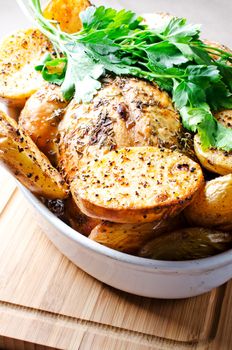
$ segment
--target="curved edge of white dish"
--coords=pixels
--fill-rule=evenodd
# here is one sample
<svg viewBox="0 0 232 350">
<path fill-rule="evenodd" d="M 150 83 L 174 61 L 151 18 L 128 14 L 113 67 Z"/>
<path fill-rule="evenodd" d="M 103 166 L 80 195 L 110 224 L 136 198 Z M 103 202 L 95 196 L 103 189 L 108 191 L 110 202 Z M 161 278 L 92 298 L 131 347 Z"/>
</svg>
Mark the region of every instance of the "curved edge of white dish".
<svg viewBox="0 0 232 350">
<path fill-rule="evenodd" d="M 158 268 L 165 272 L 166 269 L 169 272 L 177 270 L 182 273 L 186 273 L 193 272 L 197 274 L 200 271 L 209 271 L 228 264 L 232 262 L 232 249 L 214 256 L 206 258 L 194 260 L 182 261 L 178 262 L 174 261 L 155 260 L 138 257 L 117 251 L 107 247 L 89 239 L 89 238 L 76 231 L 54 215 L 41 201 L 22 185 L 18 183 L 18 185 L 24 195 L 37 210 L 51 223 L 67 237 L 77 242 L 81 245 L 102 255 L 134 265 L 141 266 L 142 268 L 146 267 L 152 270 Z"/>
</svg>

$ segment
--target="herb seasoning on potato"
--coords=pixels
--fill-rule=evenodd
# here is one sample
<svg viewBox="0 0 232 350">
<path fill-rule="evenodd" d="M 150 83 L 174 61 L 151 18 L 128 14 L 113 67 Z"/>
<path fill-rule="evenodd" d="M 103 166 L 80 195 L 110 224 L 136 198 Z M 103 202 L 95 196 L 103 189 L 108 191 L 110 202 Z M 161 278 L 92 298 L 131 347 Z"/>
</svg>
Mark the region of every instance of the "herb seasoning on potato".
<svg viewBox="0 0 232 350">
<path fill-rule="evenodd" d="M 156 14 L 153 24 L 150 16 L 148 25 L 145 19 L 137 16 L 131 11 L 91 6 L 88 0 L 55 0 L 50 2 L 43 11 L 39 0 L 30 0 L 30 13 L 39 28 L 18 32 L 5 39 L 0 46 L 0 98 L 5 103 L 21 110 L 18 120 L 12 120 L 5 112 L 0 112 L 0 161 L 28 188 L 37 195 L 44 198 L 52 210 L 72 226 L 90 239 L 120 251 L 149 258 L 169 260 L 185 260 L 203 258 L 231 248 L 232 232 L 231 180 L 232 167 L 232 54 L 230 50 L 220 45 L 200 40 L 200 26 L 187 24 L 185 19 L 161 16 L 158 26 Z M 18 0 L 19 4 L 25 9 L 24 1 Z M 213 178 L 205 182 L 204 175 Z"/>
</svg>

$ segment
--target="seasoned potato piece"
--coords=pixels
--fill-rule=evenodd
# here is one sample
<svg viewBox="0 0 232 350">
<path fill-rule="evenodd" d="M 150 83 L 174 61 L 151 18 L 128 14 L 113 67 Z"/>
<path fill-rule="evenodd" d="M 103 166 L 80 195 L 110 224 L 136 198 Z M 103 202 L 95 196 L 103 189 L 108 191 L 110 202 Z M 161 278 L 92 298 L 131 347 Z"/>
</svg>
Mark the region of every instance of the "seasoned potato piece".
<svg viewBox="0 0 232 350">
<path fill-rule="evenodd" d="M 61 176 L 56 169 L 52 167 L 49 161 L 38 149 L 29 136 L 25 134 L 23 130 L 19 128 L 15 121 L 4 113 L 0 111 L 0 161 L 4 163 L 8 169 L 12 172 L 19 181 L 34 193 L 50 199 L 61 198 L 61 199 L 67 197 L 68 193 L 67 186 Z"/>
<path fill-rule="evenodd" d="M 23 128 L 36 144 L 41 151 L 51 160 L 49 161 L 55 162 L 57 150 L 57 128 L 59 123 L 63 116 L 64 110 L 68 103 L 63 99 L 60 87 L 50 84 L 45 86 L 30 97 L 26 103 L 20 115 L 19 121 L 19 125 Z"/>
<path fill-rule="evenodd" d="M 82 234 L 86 236 L 88 236 L 94 228 L 96 226 L 101 223 L 101 220 L 89 217 L 82 213 L 75 203 L 75 202 L 72 197 L 71 197 L 66 200 L 65 205 L 65 216 L 71 227 Z"/>
<path fill-rule="evenodd" d="M 165 260 L 177 261 L 204 258 L 217 254 L 231 248 L 232 246 L 232 234 L 205 228 L 193 227 L 195 228 L 186 228 L 177 230 L 166 235 L 162 235 L 147 243 L 139 252 L 139 256 L 152 259 Z"/>
<path fill-rule="evenodd" d="M 226 152 L 221 150 L 209 149 L 203 149 L 198 135 L 195 135 L 194 140 L 194 148 L 197 156 L 203 167 L 210 171 L 214 172 L 221 175 L 224 175 L 232 173 L 232 151 Z M 215 116 L 219 122 L 225 126 L 232 128 L 232 110 L 227 110 L 216 113 Z"/>
<path fill-rule="evenodd" d="M 202 166 L 206 169 L 212 172 L 222 175 L 224 175 L 232 173 L 232 152 L 228 152 L 220 150 L 212 149 L 203 149 L 200 140 L 199 135 L 195 135 L 194 138 L 194 146 L 195 152 Z"/>
<path fill-rule="evenodd" d="M 75 201 L 82 212 L 89 216 L 108 220 L 114 222 L 129 223 L 150 222 L 175 215 L 187 205 L 195 193 L 203 185 L 203 177 L 201 169 L 199 165 L 187 157 L 177 152 L 166 149 L 160 149 L 157 147 L 137 147 L 125 148 L 91 157 L 91 146 L 88 153 L 80 162 L 79 167 L 79 171 L 75 179 L 71 184 L 71 190 Z"/>
<path fill-rule="evenodd" d="M 44 84 L 44 81 L 41 74 L 35 71 L 35 66 L 39 63 L 46 52 L 52 51 L 52 45 L 48 39 L 37 29 L 28 29 L 19 31 L 6 38 L 0 45 L 0 99 L 2 99 L 9 104 L 16 107 L 23 107 L 28 97 L 29 97 Z"/>
<path fill-rule="evenodd" d="M 133 225 L 134 224 L 124 224 L 108 222 L 104 221 L 95 227 L 90 234 L 89 238 L 97 242 L 116 250 L 128 253 L 135 253 L 139 249 L 149 240 L 165 232 L 165 233 L 182 226 L 184 222 L 183 217 L 179 215 L 175 218 L 152 222 Z"/>
<path fill-rule="evenodd" d="M 199 225 L 207 227 L 213 227 L 220 230 L 228 231 L 232 230 L 232 174 L 230 174 L 225 176 L 219 177 L 207 182 L 204 188 L 200 191 L 199 191 L 194 200 L 185 210 L 184 213 L 187 219 L 191 224 L 195 225 Z"/>
<path fill-rule="evenodd" d="M 89 146 L 95 146 L 100 149 L 104 147 L 112 149 L 125 147 L 144 146 L 156 146 L 174 149 L 183 149 L 180 140 L 184 137 L 179 114 L 175 111 L 171 99 L 167 93 L 159 89 L 156 85 L 144 80 L 127 77 L 120 77 L 112 78 L 106 77 L 102 87 L 90 103 L 80 104 L 73 100 L 69 105 L 62 121 L 59 125 L 60 136 L 59 157 L 59 165 L 66 177 L 70 180 L 78 171 L 78 160 Z"/>
<path fill-rule="evenodd" d="M 60 26 L 62 30 L 68 33 L 75 33 L 81 29 L 81 22 L 79 14 L 89 6 L 90 6 L 90 2 L 87 0 L 50 0 L 45 8 L 43 13 L 46 18 L 58 21 Z"/>
</svg>

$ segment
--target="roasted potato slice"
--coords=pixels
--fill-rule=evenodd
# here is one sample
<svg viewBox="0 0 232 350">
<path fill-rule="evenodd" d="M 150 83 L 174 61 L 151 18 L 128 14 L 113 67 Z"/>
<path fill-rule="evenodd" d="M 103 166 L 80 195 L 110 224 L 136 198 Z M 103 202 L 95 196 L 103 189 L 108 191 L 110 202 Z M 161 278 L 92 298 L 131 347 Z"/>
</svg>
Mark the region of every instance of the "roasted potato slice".
<svg viewBox="0 0 232 350">
<path fill-rule="evenodd" d="M 4 163 L 6 166 L 23 185 L 36 194 L 50 199 L 63 198 L 67 197 L 68 193 L 68 188 L 58 171 L 52 167 L 49 161 L 39 150 L 28 135 L 21 129 L 20 129 L 15 121 L 4 113 L 0 111 L 0 161 Z"/>
<path fill-rule="evenodd" d="M 165 233 L 182 226 L 184 222 L 183 216 L 180 215 L 174 218 L 149 223 L 137 224 L 136 225 L 130 224 L 124 224 L 108 222 L 104 221 L 98 225 L 94 228 L 89 236 L 90 239 L 116 250 L 128 253 L 135 253 L 149 240 L 165 232 Z"/>
<path fill-rule="evenodd" d="M 46 85 L 31 96 L 27 101 L 19 117 L 19 125 L 27 132 L 38 147 L 49 159 L 52 163 L 56 163 L 57 145 L 57 130 L 59 123 L 63 116 L 65 107 L 67 106 L 68 102 L 63 99 L 60 87 L 52 84 Z"/>
<path fill-rule="evenodd" d="M 227 231 L 232 230 L 232 174 L 229 175 L 218 177 L 214 179 L 207 182 L 204 188 L 200 191 L 199 191 L 194 200 L 184 211 L 185 216 L 188 221 L 191 225 L 200 225 L 206 227 L 212 227 L 216 229 Z"/>
<path fill-rule="evenodd" d="M 35 66 L 39 63 L 46 52 L 52 52 L 52 45 L 48 39 L 37 29 L 29 29 L 18 31 L 5 39 L 0 46 L 0 98 L 12 106 L 17 107 L 23 107 L 28 97 L 29 97 L 44 84 L 44 81 L 41 74 L 35 71 Z"/>
<path fill-rule="evenodd" d="M 168 234 L 157 237 L 145 245 L 139 252 L 139 256 L 152 259 L 176 261 L 197 259 L 204 258 L 217 254 L 231 248 L 232 246 L 232 234 L 228 233 L 225 233 L 211 229 L 195 227 L 193 228 L 186 228 L 174 231 Z"/>
<path fill-rule="evenodd" d="M 200 166 L 189 158 L 177 152 L 166 149 L 160 149 L 157 147 L 138 147 L 124 148 L 95 156 L 91 156 L 91 146 L 88 153 L 81 160 L 79 166 L 79 171 L 75 179 L 71 184 L 71 190 L 75 201 L 82 212 L 89 216 L 111 221 L 113 222 L 130 223 L 150 222 L 173 216 L 182 210 L 190 201 L 203 184 L 203 176 Z"/>
<path fill-rule="evenodd" d="M 74 33 L 80 30 L 82 26 L 79 14 L 89 6 L 90 6 L 90 2 L 87 0 L 50 0 L 45 8 L 43 13 L 45 17 L 49 19 L 58 21 L 60 28 L 64 31 L 68 33 Z"/>
<path fill-rule="evenodd" d="M 195 152 L 202 166 L 208 170 L 221 175 L 224 175 L 232 173 L 232 151 L 226 152 L 221 150 L 209 149 L 203 149 L 198 135 L 195 135 L 194 140 L 194 146 Z M 219 122 L 225 126 L 232 128 L 232 110 L 225 110 L 215 114 L 215 116 Z"/>
</svg>

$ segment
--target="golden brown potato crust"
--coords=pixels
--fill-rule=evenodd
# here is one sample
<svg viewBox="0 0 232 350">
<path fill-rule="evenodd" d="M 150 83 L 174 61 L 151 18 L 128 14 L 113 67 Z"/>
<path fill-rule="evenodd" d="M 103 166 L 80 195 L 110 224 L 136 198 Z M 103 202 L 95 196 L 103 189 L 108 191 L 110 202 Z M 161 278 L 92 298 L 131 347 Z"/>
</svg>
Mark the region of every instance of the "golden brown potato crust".
<svg viewBox="0 0 232 350">
<path fill-rule="evenodd" d="M 87 0 L 50 0 L 45 8 L 43 13 L 45 17 L 49 19 L 58 21 L 61 29 L 62 30 L 68 33 L 74 33 L 80 30 L 82 26 L 79 14 L 89 6 L 90 6 L 90 2 Z"/>
<path fill-rule="evenodd" d="M 18 31 L 3 40 L 0 47 L 0 99 L 2 99 L 9 104 L 15 107 L 23 107 L 27 99 L 45 83 L 40 72 L 35 71 L 35 66 L 39 64 L 42 58 L 46 52 L 52 52 L 52 45 L 48 39 L 37 29 L 28 29 L 24 30 Z"/>
<path fill-rule="evenodd" d="M 200 189 L 204 180 L 200 166 L 189 158 L 177 152 L 166 149 L 160 149 L 157 147 L 131 147 L 109 152 L 105 154 L 94 155 L 89 148 L 90 153 L 80 161 L 78 173 L 71 184 L 71 191 L 74 198 L 81 211 L 90 216 L 114 222 L 129 223 L 150 222 L 174 215 L 184 208 L 193 197 L 196 191 Z"/>
<path fill-rule="evenodd" d="M 68 188 L 58 171 L 52 167 L 48 159 L 39 150 L 28 135 L 19 127 L 15 121 L 4 113 L 0 111 L 0 162 L 3 162 L 6 166 L 21 183 L 34 193 L 49 199 L 66 198 L 68 194 Z"/>
</svg>

